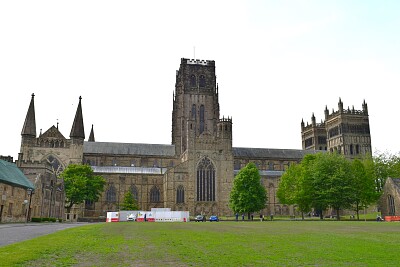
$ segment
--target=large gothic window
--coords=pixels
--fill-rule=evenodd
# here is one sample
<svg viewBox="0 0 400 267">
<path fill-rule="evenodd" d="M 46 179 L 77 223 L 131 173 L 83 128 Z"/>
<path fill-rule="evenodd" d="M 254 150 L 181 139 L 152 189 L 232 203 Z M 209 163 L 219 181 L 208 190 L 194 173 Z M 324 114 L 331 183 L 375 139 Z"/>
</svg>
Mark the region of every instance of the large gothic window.
<svg viewBox="0 0 400 267">
<path fill-rule="evenodd" d="M 184 203 L 184 188 L 181 184 L 180 186 L 178 186 L 176 194 L 176 202 L 179 203 Z"/>
<path fill-rule="evenodd" d="M 389 213 L 390 216 L 394 216 L 395 214 L 395 206 L 394 199 L 392 195 L 388 195 Z"/>
<path fill-rule="evenodd" d="M 190 78 L 190 86 L 192 87 L 196 87 L 196 76 L 195 75 L 191 75 Z"/>
<path fill-rule="evenodd" d="M 215 168 L 212 162 L 206 157 L 204 157 L 200 162 L 198 165 L 197 170 L 197 201 L 215 201 Z"/>
<path fill-rule="evenodd" d="M 160 193 L 159 189 L 155 186 L 154 185 L 150 191 L 150 201 L 153 202 L 160 202 Z"/>
<path fill-rule="evenodd" d="M 137 203 L 138 201 L 138 190 L 136 186 L 134 185 L 133 184 L 130 188 L 131 194 L 132 192 L 133 197 L 136 201 Z"/>
<path fill-rule="evenodd" d="M 53 173 L 58 177 L 59 175 L 64 169 L 63 165 L 60 162 L 55 156 L 51 155 L 49 155 L 46 160 L 51 166 L 52 168 Z"/>
<path fill-rule="evenodd" d="M 205 120 L 204 115 L 205 111 L 204 109 L 204 105 L 201 105 L 200 108 L 200 134 L 203 133 L 204 129 L 204 124 Z"/>
<path fill-rule="evenodd" d="M 110 203 L 115 203 L 116 201 L 116 190 L 114 186 L 115 185 L 110 185 L 106 193 L 106 201 Z"/>
<path fill-rule="evenodd" d="M 206 85 L 206 80 L 204 75 L 201 75 L 199 78 L 199 87 L 205 87 Z"/>
</svg>

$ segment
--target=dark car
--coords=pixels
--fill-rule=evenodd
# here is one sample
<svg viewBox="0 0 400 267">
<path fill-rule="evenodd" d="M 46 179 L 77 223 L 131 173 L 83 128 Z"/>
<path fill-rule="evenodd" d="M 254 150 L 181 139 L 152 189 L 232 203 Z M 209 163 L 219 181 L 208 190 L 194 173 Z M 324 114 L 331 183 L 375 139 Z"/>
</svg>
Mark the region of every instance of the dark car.
<svg viewBox="0 0 400 267">
<path fill-rule="evenodd" d="M 218 216 L 214 215 L 212 215 L 211 217 L 210 215 L 209 221 L 211 222 L 215 221 L 216 222 L 220 221 L 219 220 Z"/>
<path fill-rule="evenodd" d="M 195 217 L 195 221 L 198 222 L 205 222 L 206 221 L 206 217 L 203 215 L 198 215 Z"/>
</svg>

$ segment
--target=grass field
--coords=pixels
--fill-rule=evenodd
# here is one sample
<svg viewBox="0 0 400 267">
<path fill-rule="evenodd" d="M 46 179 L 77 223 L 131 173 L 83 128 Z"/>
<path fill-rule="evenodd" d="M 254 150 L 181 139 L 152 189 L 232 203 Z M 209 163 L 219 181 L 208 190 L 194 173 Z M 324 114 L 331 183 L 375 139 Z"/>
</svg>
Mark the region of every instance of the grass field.
<svg viewBox="0 0 400 267">
<path fill-rule="evenodd" d="M 209 265 L 218 266 L 366 266 L 399 266 L 400 223 L 359 222 L 345 221 L 341 222 L 329 221 L 288 221 L 260 222 L 256 222 L 180 223 L 108 223 L 92 224 L 70 229 L 0 248 L 0 264 L 7 264 L 3 266 L 205 266 Z"/>
</svg>

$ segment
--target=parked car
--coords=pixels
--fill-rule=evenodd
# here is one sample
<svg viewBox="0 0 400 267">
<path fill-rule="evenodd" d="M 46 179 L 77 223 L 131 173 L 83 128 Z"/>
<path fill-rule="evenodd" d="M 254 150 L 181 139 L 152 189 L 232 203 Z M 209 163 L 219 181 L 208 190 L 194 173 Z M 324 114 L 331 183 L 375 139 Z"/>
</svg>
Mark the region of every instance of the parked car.
<svg viewBox="0 0 400 267">
<path fill-rule="evenodd" d="M 198 222 L 205 222 L 206 221 L 206 217 L 203 215 L 198 215 L 195 217 L 195 221 Z"/>
<path fill-rule="evenodd" d="M 214 215 L 212 215 L 211 217 L 210 215 L 209 221 L 211 222 L 215 221 L 216 222 L 220 221 L 219 220 L 218 216 Z"/>
<path fill-rule="evenodd" d="M 136 221 L 136 215 L 135 214 L 131 214 L 127 217 L 127 221 Z"/>
</svg>

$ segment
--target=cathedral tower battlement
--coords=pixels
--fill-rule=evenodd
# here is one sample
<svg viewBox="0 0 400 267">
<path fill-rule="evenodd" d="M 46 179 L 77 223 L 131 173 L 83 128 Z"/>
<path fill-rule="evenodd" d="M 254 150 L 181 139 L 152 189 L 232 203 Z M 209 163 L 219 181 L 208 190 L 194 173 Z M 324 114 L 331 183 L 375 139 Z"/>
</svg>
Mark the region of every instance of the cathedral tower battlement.
<svg viewBox="0 0 400 267">
<path fill-rule="evenodd" d="M 354 158 L 363 155 L 372 153 L 370 132 L 368 110 L 367 104 L 364 99 L 362 106 L 362 110 L 356 110 L 354 107 L 345 109 L 341 98 L 339 98 L 338 109 L 336 112 L 333 108 L 330 114 L 326 105 L 324 113 L 326 119 L 319 124 L 316 123 L 314 113 L 311 118 L 311 124 L 304 125 L 304 121 L 301 122 L 302 145 L 303 149 L 310 150 L 328 150 L 332 152 L 336 151 L 344 155 L 349 158 Z"/>
</svg>

